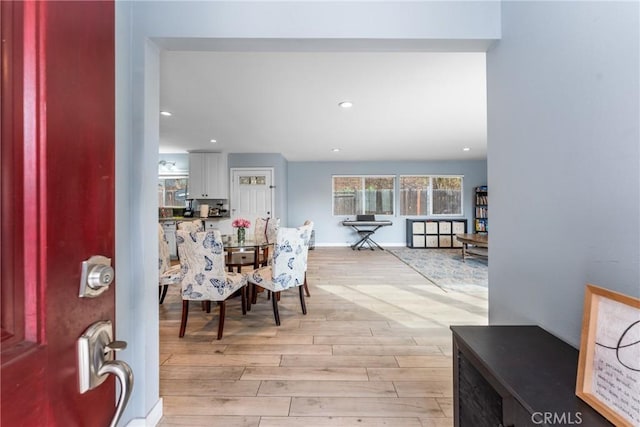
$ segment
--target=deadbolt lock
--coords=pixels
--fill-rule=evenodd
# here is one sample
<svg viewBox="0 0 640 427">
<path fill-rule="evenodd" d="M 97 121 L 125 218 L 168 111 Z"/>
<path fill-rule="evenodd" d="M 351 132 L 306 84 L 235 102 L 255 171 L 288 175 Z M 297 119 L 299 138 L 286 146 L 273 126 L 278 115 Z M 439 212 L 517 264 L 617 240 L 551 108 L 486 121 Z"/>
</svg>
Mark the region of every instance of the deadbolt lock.
<svg viewBox="0 0 640 427">
<path fill-rule="evenodd" d="M 82 271 L 79 296 L 91 298 L 98 296 L 108 289 L 114 278 L 115 273 L 113 268 L 111 266 L 111 259 L 103 256 L 93 256 L 82 263 Z"/>
</svg>

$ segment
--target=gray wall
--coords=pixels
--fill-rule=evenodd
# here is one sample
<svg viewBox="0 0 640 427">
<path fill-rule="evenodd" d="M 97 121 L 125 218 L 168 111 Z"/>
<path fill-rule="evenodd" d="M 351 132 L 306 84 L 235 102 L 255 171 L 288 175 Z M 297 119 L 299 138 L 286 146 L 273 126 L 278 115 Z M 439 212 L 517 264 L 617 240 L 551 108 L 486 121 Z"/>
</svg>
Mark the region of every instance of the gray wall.
<svg viewBox="0 0 640 427">
<path fill-rule="evenodd" d="M 463 218 L 468 219 L 468 227 L 471 228 L 474 211 L 474 201 L 473 197 L 474 187 L 487 184 L 487 161 L 477 160 L 476 161 L 398 162 L 289 162 L 288 194 L 289 198 L 289 226 L 301 225 L 307 219 L 313 219 L 317 245 L 346 245 L 354 242 L 354 231 L 350 228 L 338 224 L 347 217 L 332 215 L 332 175 L 416 175 L 425 174 L 464 175 Z M 374 239 L 380 244 L 405 245 L 405 217 L 397 215 L 400 207 L 396 199 L 396 216 L 387 216 L 379 218 L 392 220 L 394 225 L 378 229 Z"/>
<path fill-rule="evenodd" d="M 237 168 L 260 167 L 274 168 L 274 180 L 273 185 L 275 185 L 274 198 L 275 217 L 281 218 L 281 224 L 287 224 L 287 215 L 288 195 L 286 190 L 287 186 L 287 161 L 280 153 L 262 153 L 258 154 L 244 153 L 230 153 L 228 159 L 229 168 Z"/>
<path fill-rule="evenodd" d="M 640 270 L 639 75 L 639 2 L 612 3 L 604 2 L 502 2 L 503 38 L 487 54 L 488 98 L 488 161 L 491 214 L 491 225 L 489 306 L 490 324 L 521 323 L 538 324 L 575 346 L 579 344 L 585 282 L 589 282 L 630 295 L 640 296 Z"/>
<path fill-rule="evenodd" d="M 378 174 L 387 175 L 435 174 L 464 176 L 463 216 L 458 217 L 467 219 L 469 230 L 472 230 L 474 207 L 474 187 L 487 184 L 487 172 L 486 161 L 481 160 L 453 162 L 440 161 L 434 162 L 288 162 L 280 153 L 228 153 L 228 168 L 240 168 L 265 167 L 274 169 L 275 201 L 275 215 L 280 218 L 282 226 L 294 226 L 302 224 L 306 219 L 313 219 L 316 232 L 316 244 L 320 246 L 348 245 L 354 241 L 354 231 L 338 224 L 347 217 L 342 216 L 336 217 L 332 215 L 332 175 L 346 175 L 351 174 L 374 175 Z M 380 229 L 376 234 L 376 241 L 382 244 L 405 245 L 405 216 L 398 216 L 400 202 L 396 199 L 396 216 L 384 217 L 395 222 L 392 226 Z M 161 154 L 160 158 L 170 161 L 176 161 L 178 166 L 183 165 L 187 154 Z"/>
<path fill-rule="evenodd" d="M 136 418 L 145 418 L 151 410 L 162 411 L 159 402 L 159 374 L 158 273 L 157 262 L 158 256 L 157 215 L 158 205 L 157 192 L 159 121 L 159 61 L 159 50 L 145 38 L 135 33 L 134 2 L 118 1 L 115 6 L 116 10 L 116 203 L 115 221 L 116 259 L 116 320 L 115 325 L 116 339 L 127 341 L 128 347 L 117 356 L 131 365 L 134 372 L 135 382 L 131 398 L 122 418 L 123 422 Z"/>
</svg>

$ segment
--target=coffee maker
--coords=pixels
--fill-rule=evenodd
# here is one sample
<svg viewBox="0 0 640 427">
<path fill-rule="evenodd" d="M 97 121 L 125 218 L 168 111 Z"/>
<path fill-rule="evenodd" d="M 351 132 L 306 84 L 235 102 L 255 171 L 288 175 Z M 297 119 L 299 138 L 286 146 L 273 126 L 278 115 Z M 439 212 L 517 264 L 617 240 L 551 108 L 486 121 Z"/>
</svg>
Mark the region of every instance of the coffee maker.
<svg viewBox="0 0 640 427">
<path fill-rule="evenodd" d="M 193 211 L 192 204 L 193 200 L 192 199 L 188 199 L 187 202 L 187 206 L 185 209 L 183 216 L 189 218 L 193 217 L 194 212 Z"/>
</svg>

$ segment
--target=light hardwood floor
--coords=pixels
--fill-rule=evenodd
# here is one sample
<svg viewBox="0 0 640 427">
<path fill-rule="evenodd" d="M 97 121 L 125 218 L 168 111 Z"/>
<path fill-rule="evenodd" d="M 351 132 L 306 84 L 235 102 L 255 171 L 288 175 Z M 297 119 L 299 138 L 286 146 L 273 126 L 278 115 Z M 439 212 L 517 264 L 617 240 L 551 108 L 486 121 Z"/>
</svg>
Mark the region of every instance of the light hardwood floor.
<svg viewBox="0 0 640 427">
<path fill-rule="evenodd" d="M 348 248 L 317 248 L 309 252 L 308 280 L 312 297 L 306 299 L 308 314 L 302 316 L 297 289 L 283 292 L 279 306 L 282 325 L 275 327 L 270 301 L 262 294 L 247 316 L 242 316 L 238 299 L 228 301 L 224 337 L 217 341 L 217 308 L 208 315 L 192 302 L 185 338 L 178 338 L 182 302 L 177 289 L 172 289 L 160 309 L 160 394 L 164 401 L 163 426 L 288 427 L 298 426 L 347 427 L 353 426 L 432 427 L 452 426 L 452 373 L 450 324 L 487 324 L 487 294 L 472 295 L 443 291 L 386 251 L 353 251 Z"/>
</svg>

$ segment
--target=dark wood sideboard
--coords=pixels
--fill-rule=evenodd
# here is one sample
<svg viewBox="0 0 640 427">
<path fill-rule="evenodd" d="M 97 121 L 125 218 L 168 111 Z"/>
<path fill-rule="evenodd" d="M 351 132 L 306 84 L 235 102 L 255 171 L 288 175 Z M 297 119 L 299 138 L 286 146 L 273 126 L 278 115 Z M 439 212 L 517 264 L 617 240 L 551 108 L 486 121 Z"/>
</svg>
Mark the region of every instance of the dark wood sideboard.
<svg viewBox="0 0 640 427">
<path fill-rule="evenodd" d="M 450 326 L 453 333 L 454 398 L 454 422 L 456 427 L 522 427 L 581 425 L 591 427 L 612 426 L 607 420 L 575 395 L 578 355 L 576 349 L 537 326 Z"/>
</svg>

